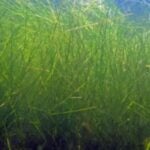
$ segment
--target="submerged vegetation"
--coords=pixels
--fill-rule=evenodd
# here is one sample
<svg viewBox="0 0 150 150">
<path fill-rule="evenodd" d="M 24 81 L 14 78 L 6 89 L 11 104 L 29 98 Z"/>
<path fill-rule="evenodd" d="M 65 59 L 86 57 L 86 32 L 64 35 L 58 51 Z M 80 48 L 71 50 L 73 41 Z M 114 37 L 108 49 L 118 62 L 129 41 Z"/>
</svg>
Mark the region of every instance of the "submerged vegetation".
<svg viewBox="0 0 150 150">
<path fill-rule="evenodd" d="M 150 63 L 150 32 L 148 26 L 139 26 L 126 21 L 122 16 L 111 16 L 98 6 L 93 4 L 82 7 L 74 5 L 68 5 L 60 9 L 54 8 L 49 2 L 46 4 L 41 2 L 18 0 L 0 0 L 0 149 L 18 150 L 21 149 L 36 149 L 55 150 L 59 149 L 72 150 L 114 150 L 150 150 Z"/>
</svg>

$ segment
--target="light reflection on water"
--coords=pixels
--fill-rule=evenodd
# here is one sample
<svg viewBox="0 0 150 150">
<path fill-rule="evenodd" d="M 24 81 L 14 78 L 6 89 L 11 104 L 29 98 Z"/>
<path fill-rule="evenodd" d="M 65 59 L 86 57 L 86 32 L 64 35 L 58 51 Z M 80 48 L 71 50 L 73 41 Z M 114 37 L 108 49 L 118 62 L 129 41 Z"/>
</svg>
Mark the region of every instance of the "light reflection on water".
<svg viewBox="0 0 150 150">
<path fill-rule="evenodd" d="M 97 6 L 101 6 L 105 5 L 106 7 L 106 3 L 111 3 L 109 6 L 109 7 L 112 11 L 112 1 L 114 4 L 113 6 L 115 6 L 125 15 L 130 19 L 136 21 L 145 21 L 150 20 L 150 0 L 111 0 L 111 2 L 109 2 L 110 0 L 78 0 L 68 0 L 68 5 L 71 4 L 79 6 L 83 6 L 92 5 L 95 3 Z M 55 7 L 60 9 L 63 5 L 64 8 L 63 2 L 65 1 L 61 0 L 51 0 L 51 1 Z M 50 1 L 48 0 L 41 0 L 44 1 Z M 66 6 L 66 3 L 65 4 Z"/>
<path fill-rule="evenodd" d="M 150 20 L 150 0 L 27 0 L 27 2 L 31 3 L 32 6 L 36 5 L 38 3 L 46 5 L 49 3 L 50 4 L 56 9 L 61 11 L 65 11 L 67 8 L 76 6 L 75 7 L 80 9 L 80 7 L 83 8 L 90 6 L 90 7 L 94 6 L 94 5 L 99 7 L 103 12 L 107 13 L 108 17 L 112 17 L 119 13 L 122 14 L 123 18 L 132 22 L 135 22 L 139 24 L 147 24 Z M 19 1 L 17 0 L 7 0 L 12 4 L 13 1 Z M 116 12 L 117 10 L 117 14 Z"/>
<path fill-rule="evenodd" d="M 150 1 L 148 0 L 115 0 L 115 2 L 118 8 L 125 14 L 130 14 L 129 17 L 131 19 L 138 21 L 143 21 L 141 20 L 145 21 L 150 19 Z"/>
</svg>

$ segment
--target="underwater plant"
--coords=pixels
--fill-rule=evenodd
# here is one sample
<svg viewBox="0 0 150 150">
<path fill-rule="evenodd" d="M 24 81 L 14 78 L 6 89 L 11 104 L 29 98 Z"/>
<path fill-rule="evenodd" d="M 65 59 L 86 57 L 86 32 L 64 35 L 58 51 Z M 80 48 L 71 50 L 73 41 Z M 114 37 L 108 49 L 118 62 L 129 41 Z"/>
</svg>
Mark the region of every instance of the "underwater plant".
<svg viewBox="0 0 150 150">
<path fill-rule="evenodd" d="M 107 150 L 111 149 L 120 150 L 140 150 L 145 146 L 146 150 L 149 149 L 149 140 L 142 140 L 147 138 L 150 134 L 149 126 L 150 122 L 150 90 L 149 86 L 150 80 L 150 37 L 149 26 L 138 26 L 124 19 L 120 13 L 116 16 L 111 13 L 104 12 L 101 7 L 92 1 L 91 5 L 85 5 L 81 7 L 70 3 L 66 0 L 62 1 L 63 8 L 59 10 L 48 0 L 44 2 L 41 0 L 25 0 L 0 0 L 0 101 L 0 149 L 31 149 L 80 150 L 95 149 Z"/>
</svg>

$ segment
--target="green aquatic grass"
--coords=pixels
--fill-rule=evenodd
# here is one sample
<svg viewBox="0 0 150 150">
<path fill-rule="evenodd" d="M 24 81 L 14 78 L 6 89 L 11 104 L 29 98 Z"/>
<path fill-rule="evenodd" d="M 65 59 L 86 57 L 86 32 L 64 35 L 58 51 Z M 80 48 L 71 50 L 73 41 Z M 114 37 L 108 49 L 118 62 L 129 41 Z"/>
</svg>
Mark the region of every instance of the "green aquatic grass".
<svg viewBox="0 0 150 150">
<path fill-rule="evenodd" d="M 150 136 L 149 120 L 150 110 L 150 90 L 149 86 L 150 80 L 150 38 L 148 29 L 140 26 L 135 26 L 130 23 L 126 23 L 122 17 L 111 17 L 95 5 L 88 6 L 83 8 L 69 6 L 63 9 L 54 9 L 50 3 L 46 5 L 40 2 L 33 5 L 30 1 L 7 1 L 1 0 L 0 3 L 0 97 L 0 135 L 8 149 L 12 149 L 13 145 L 13 139 L 20 138 L 22 144 L 29 133 L 36 136 L 37 135 L 42 139 L 46 140 L 47 135 L 55 136 L 61 134 L 67 137 L 73 134 L 82 139 L 81 128 L 91 128 L 85 132 L 91 132 L 90 136 L 98 137 L 107 149 L 117 140 L 121 147 L 122 144 L 126 145 L 130 143 L 138 149 L 139 145 Z"/>
</svg>

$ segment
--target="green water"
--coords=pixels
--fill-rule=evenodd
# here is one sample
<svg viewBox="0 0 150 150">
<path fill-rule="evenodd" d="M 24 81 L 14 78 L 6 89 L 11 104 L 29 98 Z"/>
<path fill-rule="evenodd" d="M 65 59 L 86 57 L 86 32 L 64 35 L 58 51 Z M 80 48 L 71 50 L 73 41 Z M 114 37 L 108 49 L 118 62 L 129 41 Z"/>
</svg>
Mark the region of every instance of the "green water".
<svg viewBox="0 0 150 150">
<path fill-rule="evenodd" d="M 35 7 L 27 1 L 17 1 L 13 3 L 4 0 L 0 0 L 0 149 L 18 150 L 21 149 L 47 149 L 86 150 L 88 149 L 109 150 L 113 149 L 118 150 L 149 150 L 150 140 L 150 47 L 150 36 L 149 27 L 139 26 L 130 22 L 126 22 L 122 16 L 113 17 L 111 18 L 97 6 L 93 5 L 79 9 L 76 7 L 71 7 L 61 12 L 48 5 L 44 5 L 40 3 Z"/>
</svg>

